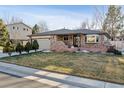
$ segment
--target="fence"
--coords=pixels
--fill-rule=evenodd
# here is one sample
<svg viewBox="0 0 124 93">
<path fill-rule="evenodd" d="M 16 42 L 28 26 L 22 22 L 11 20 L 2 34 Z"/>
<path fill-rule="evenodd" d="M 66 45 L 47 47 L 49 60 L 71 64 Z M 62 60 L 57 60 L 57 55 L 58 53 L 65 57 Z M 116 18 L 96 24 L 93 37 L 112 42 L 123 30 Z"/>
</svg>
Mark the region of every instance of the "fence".
<svg viewBox="0 0 124 93">
<path fill-rule="evenodd" d="M 110 44 L 115 46 L 115 48 L 121 50 L 119 49 L 124 49 L 124 41 L 110 41 Z"/>
</svg>

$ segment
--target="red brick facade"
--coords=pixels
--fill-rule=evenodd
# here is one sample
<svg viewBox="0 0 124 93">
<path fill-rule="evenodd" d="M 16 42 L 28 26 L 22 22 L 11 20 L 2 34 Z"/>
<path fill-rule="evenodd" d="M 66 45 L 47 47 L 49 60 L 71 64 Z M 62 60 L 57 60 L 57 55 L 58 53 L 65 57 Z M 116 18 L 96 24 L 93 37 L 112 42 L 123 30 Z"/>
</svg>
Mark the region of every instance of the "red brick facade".
<svg viewBox="0 0 124 93">
<path fill-rule="evenodd" d="M 58 36 L 54 36 L 53 40 L 54 38 L 54 40 L 51 44 L 51 50 L 57 52 L 63 52 L 67 51 L 72 52 L 77 51 L 79 49 L 81 50 L 79 51 L 84 50 L 85 50 L 93 52 L 106 52 L 107 50 L 107 48 L 104 44 L 104 36 L 102 35 L 100 35 L 100 39 L 99 43 L 95 43 L 89 44 L 91 43 L 87 44 L 89 43 L 85 43 L 85 39 L 84 35 L 81 35 L 81 46 L 79 48 L 75 47 L 73 47 L 69 48 L 68 45 L 65 45 L 64 41 L 56 39 L 58 38 Z M 69 39 L 69 42 L 72 42 L 74 40 Z"/>
</svg>

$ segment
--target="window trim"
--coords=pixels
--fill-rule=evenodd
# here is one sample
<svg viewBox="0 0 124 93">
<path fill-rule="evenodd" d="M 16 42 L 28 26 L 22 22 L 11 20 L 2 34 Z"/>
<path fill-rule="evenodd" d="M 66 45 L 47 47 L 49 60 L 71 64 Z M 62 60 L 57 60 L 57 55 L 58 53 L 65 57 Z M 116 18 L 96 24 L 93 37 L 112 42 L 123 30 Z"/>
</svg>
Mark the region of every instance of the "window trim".
<svg viewBox="0 0 124 93">
<path fill-rule="evenodd" d="M 95 34 L 91 34 L 93 35 L 86 35 L 86 42 L 84 42 L 89 44 L 92 43 L 90 44 L 96 43 L 99 43 L 99 35 Z M 95 36 L 95 42 L 89 42 L 88 43 L 87 37 L 91 37 L 89 36 Z M 97 36 L 98 38 L 98 42 L 97 41 Z"/>
</svg>

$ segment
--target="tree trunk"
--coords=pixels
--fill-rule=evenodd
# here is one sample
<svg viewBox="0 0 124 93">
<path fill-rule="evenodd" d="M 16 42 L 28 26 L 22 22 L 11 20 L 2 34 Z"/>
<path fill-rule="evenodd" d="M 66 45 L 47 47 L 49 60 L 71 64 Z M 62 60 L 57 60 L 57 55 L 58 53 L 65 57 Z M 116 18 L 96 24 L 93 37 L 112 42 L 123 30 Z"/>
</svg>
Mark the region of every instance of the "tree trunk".
<svg viewBox="0 0 124 93">
<path fill-rule="evenodd" d="M 21 56 L 21 51 L 19 53 Z"/>
<path fill-rule="evenodd" d="M 8 55 L 11 56 L 11 52 L 8 52 Z"/>
</svg>

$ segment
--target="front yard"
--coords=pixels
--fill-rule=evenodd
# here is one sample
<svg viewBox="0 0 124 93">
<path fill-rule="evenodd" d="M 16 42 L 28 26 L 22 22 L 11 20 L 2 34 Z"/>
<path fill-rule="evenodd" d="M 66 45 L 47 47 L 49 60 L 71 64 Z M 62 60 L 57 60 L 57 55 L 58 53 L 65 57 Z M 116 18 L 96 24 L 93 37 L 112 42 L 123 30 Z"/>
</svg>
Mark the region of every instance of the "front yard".
<svg viewBox="0 0 124 93">
<path fill-rule="evenodd" d="M 119 56 L 107 55 L 101 54 L 83 53 L 44 53 L 38 52 L 40 53 L 33 53 L 26 55 L 17 56 L 2 58 L 0 60 L 6 61 L 7 62 L 16 64 L 26 66 L 32 67 L 33 68 L 42 69 L 59 72 L 85 77 L 93 78 L 102 80 L 115 82 L 119 83 L 123 83 L 124 85 L 124 56 Z"/>
</svg>

